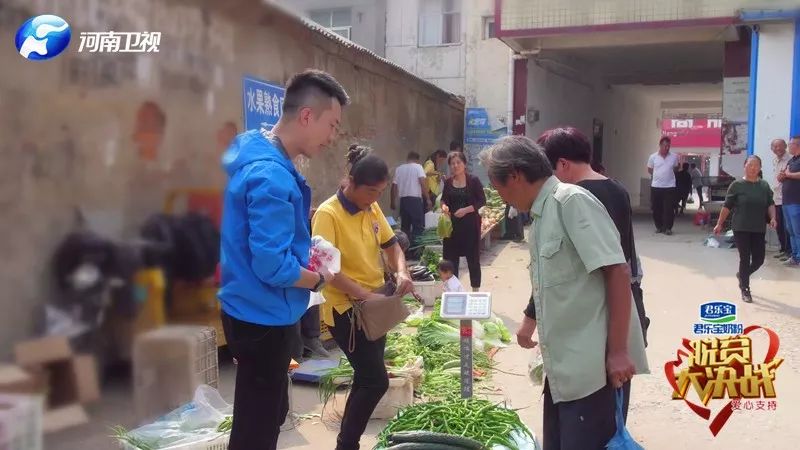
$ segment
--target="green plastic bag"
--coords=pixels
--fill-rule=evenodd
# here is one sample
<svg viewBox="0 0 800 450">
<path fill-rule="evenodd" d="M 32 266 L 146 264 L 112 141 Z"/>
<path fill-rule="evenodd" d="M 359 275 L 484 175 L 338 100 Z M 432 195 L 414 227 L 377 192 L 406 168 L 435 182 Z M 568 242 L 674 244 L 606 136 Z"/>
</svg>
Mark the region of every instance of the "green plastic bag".
<svg viewBox="0 0 800 450">
<path fill-rule="evenodd" d="M 437 226 L 437 232 L 438 236 L 442 239 L 448 238 L 451 236 L 453 228 L 451 219 L 448 215 L 442 214 L 439 218 Z"/>
</svg>

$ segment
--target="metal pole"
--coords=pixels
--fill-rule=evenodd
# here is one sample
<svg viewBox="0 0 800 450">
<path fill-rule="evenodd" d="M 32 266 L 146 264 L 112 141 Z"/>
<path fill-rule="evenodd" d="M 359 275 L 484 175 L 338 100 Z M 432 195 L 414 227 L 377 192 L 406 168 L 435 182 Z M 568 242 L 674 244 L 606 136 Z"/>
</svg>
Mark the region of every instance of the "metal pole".
<svg viewBox="0 0 800 450">
<path fill-rule="evenodd" d="M 460 345 L 461 367 L 461 396 L 465 399 L 471 398 L 473 393 L 473 363 L 472 340 L 472 320 L 461 320 L 460 325 Z"/>
</svg>

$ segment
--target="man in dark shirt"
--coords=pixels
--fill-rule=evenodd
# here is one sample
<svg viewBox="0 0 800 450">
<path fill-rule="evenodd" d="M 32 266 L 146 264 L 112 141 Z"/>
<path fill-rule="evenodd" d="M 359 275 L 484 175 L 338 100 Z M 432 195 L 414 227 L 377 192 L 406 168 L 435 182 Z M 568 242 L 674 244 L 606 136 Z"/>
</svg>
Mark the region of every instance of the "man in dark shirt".
<svg viewBox="0 0 800 450">
<path fill-rule="evenodd" d="M 680 170 L 676 175 L 676 186 L 678 194 L 676 210 L 678 214 L 683 214 L 687 203 L 688 198 L 692 191 L 692 177 L 688 167 L 690 167 L 689 163 L 683 163 Z"/>
<path fill-rule="evenodd" d="M 632 212 L 629 195 L 624 186 L 617 181 L 596 172 L 591 166 L 591 146 L 585 135 L 574 127 L 550 129 L 540 137 L 538 143 L 543 146 L 557 177 L 563 182 L 576 184 L 588 190 L 605 206 L 619 233 L 623 252 L 631 268 L 631 287 L 641 324 L 646 346 L 647 342 L 646 332 L 650 321 L 646 316 L 640 280 L 641 273 L 635 247 L 632 219 Z"/>
<path fill-rule="evenodd" d="M 800 136 L 795 136 L 790 141 L 788 149 L 792 157 L 788 163 L 785 171 L 778 174 L 778 181 L 782 182 L 783 209 L 786 232 L 790 237 L 790 243 L 793 255 L 784 263 L 788 266 L 793 267 L 800 267 Z"/>
</svg>

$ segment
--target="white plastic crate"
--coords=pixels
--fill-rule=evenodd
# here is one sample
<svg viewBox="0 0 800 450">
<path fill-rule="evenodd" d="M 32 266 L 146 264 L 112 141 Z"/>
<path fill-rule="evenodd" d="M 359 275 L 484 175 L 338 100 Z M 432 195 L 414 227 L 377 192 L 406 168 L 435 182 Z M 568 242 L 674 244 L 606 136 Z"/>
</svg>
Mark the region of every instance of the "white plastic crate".
<svg viewBox="0 0 800 450">
<path fill-rule="evenodd" d="M 151 419 L 174 409 L 192 400 L 196 387 L 204 384 L 216 388 L 219 378 L 216 330 L 211 327 L 182 325 L 164 327 L 139 335 L 134 343 L 133 365 L 134 401 L 138 418 L 142 420 Z"/>
<path fill-rule="evenodd" d="M 159 450 L 227 450 L 230 436 L 229 434 L 221 434 L 217 436 L 193 443 L 187 444 L 183 444 L 176 446 L 167 447 Z M 141 450 L 139 449 L 127 444 L 122 444 L 122 450 Z"/>
<path fill-rule="evenodd" d="M 438 225 L 438 221 L 442 214 L 435 212 L 427 212 L 424 217 L 425 223 L 425 228 L 427 229 L 436 228 Z"/>
<path fill-rule="evenodd" d="M 423 299 L 425 306 L 429 307 L 434 305 L 436 298 L 441 296 L 442 292 L 442 283 L 439 281 L 418 281 L 413 283 L 415 292 Z"/>
<path fill-rule="evenodd" d="M 414 397 L 414 381 L 410 378 L 398 377 L 389 379 L 389 388 L 376 407 L 370 419 L 390 419 L 396 416 L 398 410 L 413 403 Z"/>
<path fill-rule="evenodd" d="M 43 450 L 43 434 L 42 423 L 44 398 L 40 396 L 5 394 L 0 394 L 0 450 Z"/>
</svg>

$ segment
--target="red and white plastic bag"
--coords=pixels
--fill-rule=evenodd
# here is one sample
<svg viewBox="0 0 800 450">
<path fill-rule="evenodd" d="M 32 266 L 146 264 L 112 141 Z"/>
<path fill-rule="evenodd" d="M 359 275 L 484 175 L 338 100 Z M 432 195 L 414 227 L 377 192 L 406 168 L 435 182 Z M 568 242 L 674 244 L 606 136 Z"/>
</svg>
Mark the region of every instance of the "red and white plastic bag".
<svg viewBox="0 0 800 450">
<path fill-rule="evenodd" d="M 323 268 L 333 274 L 339 273 L 341 269 L 341 252 L 329 242 L 319 236 L 314 236 L 312 239 L 308 269 L 312 271 L 318 271 Z M 322 304 L 325 300 L 321 292 L 311 292 L 308 308 Z"/>
</svg>

